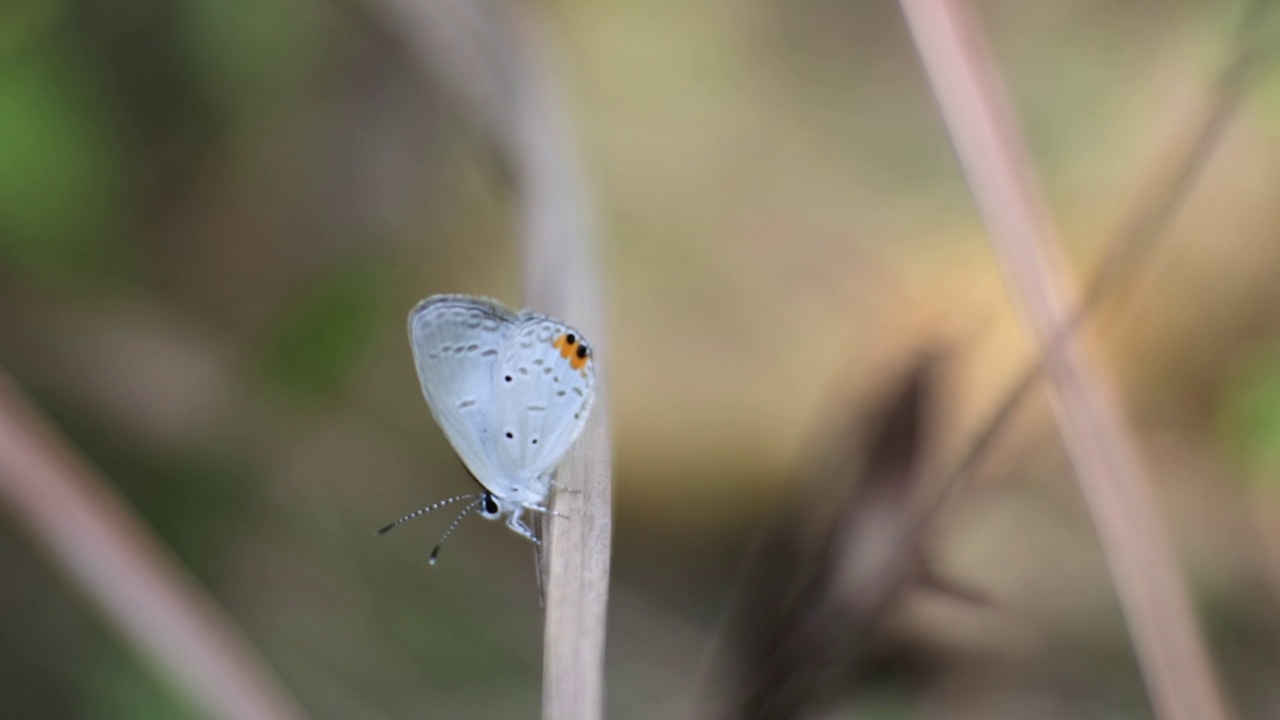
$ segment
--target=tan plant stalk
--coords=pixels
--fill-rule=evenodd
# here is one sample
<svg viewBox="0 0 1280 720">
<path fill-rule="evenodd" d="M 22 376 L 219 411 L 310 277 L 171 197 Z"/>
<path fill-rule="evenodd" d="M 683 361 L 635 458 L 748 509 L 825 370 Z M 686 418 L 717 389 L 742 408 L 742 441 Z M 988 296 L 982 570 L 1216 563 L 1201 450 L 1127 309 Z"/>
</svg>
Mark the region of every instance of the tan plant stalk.
<svg viewBox="0 0 1280 720">
<path fill-rule="evenodd" d="M 597 370 L 594 407 L 587 426 L 559 467 L 557 482 L 581 493 L 556 492 L 555 509 L 569 516 L 545 522 L 545 628 L 542 714 L 549 720 L 590 720 L 604 716 L 603 668 L 612 522 L 608 376 L 609 361 L 602 279 L 597 260 L 597 239 L 562 94 L 559 90 L 536 5 L 487 3 L 480 0 L 374 0 L 373 6 L 390 17 L 426 71 L 444 80 L 476 127 L 482 130 L 512 177 L 518 204 L 522 274 L 527 305 L 576 326 L 592 344 Z"/>
<path fill-rule="evenodd" d="M 513 24 L 523 50 L 522 78 L 517 83 L 517 190 L 520 194 L 523 273 L 526 295 L 531 305 L 575 323 L 592 342 L 597 365 L 595 403 L 589 423 L 558 469 L 558 482 L 581 493 L 558 492 L 555 507 L 569 517 L 551 517 L 546 542 L 546 613 L 544 639 L 543 719 L 587 720 L 603 717 L 603 665 L 612 525 L 611 476 L 611 447 L 608 394 L 608 352 L 604 310 L 603 282 L 597 261 L 597 242 L 562 97 L 555 83 L 536 16 L 515 12 Z"/>
<path fill-rule="evenodd" d="M 0 371 L 0 500 L 36 543 L 77 586 L 120 635 L 207 715 L 225 720 L 293 720 L 307 716 L 219 606 L 135 513 L 115 494 L 110 485 L 35 408 L 7 375 Z"/>
<path fill-rule="evenodd" d="M 1101 376 L 1074 338 L 1066 338 L 1046 360 L 1053 408 L 1111 572 L 1157 716 L 1171 720 L 1222 720 L 1230 716 L 1217 684 L 1155 497 L 1131 432 Z M 993 61 L 966 4 L 957 0 L 900 0 L 901 5 L 956 150 L 1027 331 L 1043 346 L 1053 342 L 1075 304 L 1050 218 Z"/>
</svg>

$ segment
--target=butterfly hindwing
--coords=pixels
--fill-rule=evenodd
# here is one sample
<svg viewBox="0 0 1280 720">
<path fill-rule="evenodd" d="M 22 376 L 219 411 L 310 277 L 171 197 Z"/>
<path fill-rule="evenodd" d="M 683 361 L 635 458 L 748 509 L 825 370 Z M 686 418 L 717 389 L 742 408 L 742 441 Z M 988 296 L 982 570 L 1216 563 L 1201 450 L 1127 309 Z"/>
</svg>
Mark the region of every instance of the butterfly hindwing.
<svg viewBox="0 0 1280 720">
<path fill-rule="evenodd" d="M 527 313 L 520 316 L 516 327 L 506 340 L 495 374 L 493 395 L 496 411 L 495 433 L 501 467 L 517 481 L 533 479 L 553 469 L 583 428 L 593 400 L 594 364 L 590 348 L 576 330 L 542 315 Z"/>
</svg>

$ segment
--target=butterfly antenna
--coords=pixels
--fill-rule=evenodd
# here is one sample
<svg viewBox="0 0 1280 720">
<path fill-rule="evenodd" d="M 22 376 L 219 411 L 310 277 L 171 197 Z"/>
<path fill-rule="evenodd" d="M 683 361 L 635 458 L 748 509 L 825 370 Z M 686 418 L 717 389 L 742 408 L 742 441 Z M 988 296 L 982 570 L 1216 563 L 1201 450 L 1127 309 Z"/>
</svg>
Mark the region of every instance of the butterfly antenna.
<svg viewBox="0 0 1280 720">
<path fill-rule="evenodd" d="M 454 530 L 467 515 L 481 506 L 483 500 L 477 500 L 464 508 L 446 530 L 442 535 L 430 555 L 429 559 L 429 563 L 433 565 L 437 562 L 438 557 L 441 547 Z"/>
<path fill-rule="evenodd" d="M 445 499 L 419 509 L 396 520 L 378 530 L 374 536 L 380 537 L 399 525 L 413 519 L 439 508 L 461 500 L 469 499 L 473 499 L 478 496 L 474 494 L 469 494 L 456 496 Z"/>
</svg>

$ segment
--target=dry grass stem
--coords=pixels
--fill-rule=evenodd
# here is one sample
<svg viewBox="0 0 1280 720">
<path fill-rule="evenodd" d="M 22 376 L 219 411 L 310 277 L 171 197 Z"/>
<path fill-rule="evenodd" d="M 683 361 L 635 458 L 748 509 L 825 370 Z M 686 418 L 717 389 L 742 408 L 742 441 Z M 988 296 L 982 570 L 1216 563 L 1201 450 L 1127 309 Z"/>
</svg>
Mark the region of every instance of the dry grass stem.
<svg viewBox="0 0 1280 720">
<path fill-rule="evenodd" d="M 228 720 L 288 720 L 307 716 L 228 617 L 101 477 L 27 400 L 8 376 L 0 372 L 0 499 L 41 548 L 68 574 L 105 618 L 158 670 L 210 717 Z"/>
<path fill-rule="evenodd" d="M 604 704 L 603 669 L 612 519 L 607 343 L 602 282 L 596 256 L 596 237 L 562 96 L 555 81 L 544 33 L 533 7 L 443 0 L 377 0 L 427 70 L 444 79 L 477 126 L 481 128 L 511 174 L 519 206 L 521 260 L 527 305 L 577 326 L 591 342 L 597 362 L 596 400 L 588 425 L 560 466 L 557 481 L 582 493 L 556 492 L 555 508 L 569 516 L 545 523 L 544 583 L 546 612 L 544 658 L 543 717 L 558 720 L 586 720 L 602 717 Z"/>
<path fill-rule="evenodd" d="M 999 436 L 1031 393 L 1051 357 L 1062 342 L 1080 332 L 1092 318 L 1101 303 L 1135 274 L 1142 262 L 1162 239 L 1217 147 L 1260 63 L 1260 48 L 1256 41 L 1244 37 L 1236 46 L 1236 51 L 1209 88 L 1208 99 L 1193 116 L 1186 129 L 1174 138 L 1142 185 L 1139 200 L 1106 247 L 1105 254 L 1088 284 L 1078 305 L 1050 342 L 1043 346 L 1006 393 L 976 434 L 973 442 L 942 482 L 942 492 L 922 515 L 921 522 L 927 524 L 965 487 Z"/>
<path fill-rule="evenodd" d="M 732 595 L 726 615 L 733 615 L 732 653 L 720 651 L 735 677 L 712 717 L 781 720 L 819 716 L 861 689 L 878 652 L 886 646 L 885 626 L 906 595 L 929 581 L 928 539 L 911 520 L 922 491 L 923 468 L 929 452 L 934 385 L 943 358 L 931 355 L 922 358 L 869 414 L 857 410 L 816 450 L 817 463 L 794 482 L 804 497 L 778 513 L 762 528 L 740 575 L 740 590 Z M 815 507 L 831 507 L 832 517 L 813 511 Z"/>
<path fill-rule="evenodd" d="M 559 468 L 558 482 L 582 492 L 557 494 L 556 507 L 569 517 L 550 517 L 546 539 L 546 620 L 544 647 L 543 718 L 549 719 L 584 720 L 602 717 L 605 632 L 612 525 L 611 474 L 611 440 L 609 426 L 607 333 L 605 328 L 603 286 L 596 258 L 596 239 L 561 94 L 557 89 L 537 20 L 532 14 L 518 13 L 513 24 L 523 53 L 522 76 L 517 85 L 519 122 L 514 166 L 521 207 L 524 284 L 529 303 L 577 325 L 591 341 L 598 362 L 595 406 L 586 428 Z"/>
<path fill-rule="evenodd" d="M 1228 717 L 1164 525 L 1132 435 L 1104 381 L 1069 335 L 1047 361 L 1053 407 L 1116 586 L 1157 716 L 1173 720 L 1220 720 Z M 1048 213 L 991 58 L 965 3 L 942 0 L 901 0 L 901 5 L 965 172 L 1027 329 L 1043 347 L 1053 344 L 1074 305 Z"/>
</svg>

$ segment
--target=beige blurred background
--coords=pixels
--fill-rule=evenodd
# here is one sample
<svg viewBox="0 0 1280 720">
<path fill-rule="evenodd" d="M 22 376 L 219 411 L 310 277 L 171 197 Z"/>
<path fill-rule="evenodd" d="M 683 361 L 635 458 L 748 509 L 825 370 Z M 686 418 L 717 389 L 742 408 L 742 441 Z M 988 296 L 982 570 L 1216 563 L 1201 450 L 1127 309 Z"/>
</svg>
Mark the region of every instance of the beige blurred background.
<svg viewBox="0 0 1280 720">
<path fill-rule="evenodd" d="M 308 710 L 318 718 L 537 717 L 542 620 L 528 544 L 499 526 L 468 521 L 429 568 L 426 557 L 448 517 L 428 517 L 375 542 L 371 531 L 417 506 L 473 487 L 422 402 L 405 337 L 405 314 L 416 300 L 439 291 L 481 294 L 519 305 L 517 231 L 508 169 L 441 79 L 423 68 L 380 2 L 272 0 L 17 0 L 0 9 L 0 365 L 9 370 L 236 620 Z M 610 718 L 678 717 L 694 711 L 695 677 L 754 526 L 787 498 L 816 441 L 835 422 L 868 409 L 926 347 L 949 347 L 933 465 L 952 463 L 1031 357 L 895 4 L 825 0 L 712 2 L 608 0 L 539 4 L 601 230 L 616 457 L 616 532 L 607 673 Z M 1280 76 L 1262 72 L 1165 240 L 1097 317 L 1090 333 L 1138 432 L 1221 675 L 1241 717 L 1280 717 L 1280 204 Z M 992 598 L 987 607 L 913 596 L 886 631 L 914 638 L 911 655 L 933 670 L 887 662 L 833 718 L 1144 718 L 1151 714 L 1109 578 L 1043 397 L 1034 398 L 957 504 L 936 550 L 939 567 Z M 977 2 L 1079 277 L 1087 276 L 1227 57 L 1244 2 Z M 0 522 L 0 717 L 22 718 L 169 718 L 201 715 L 140 661 L 6 512 Z"/>
</svg>

